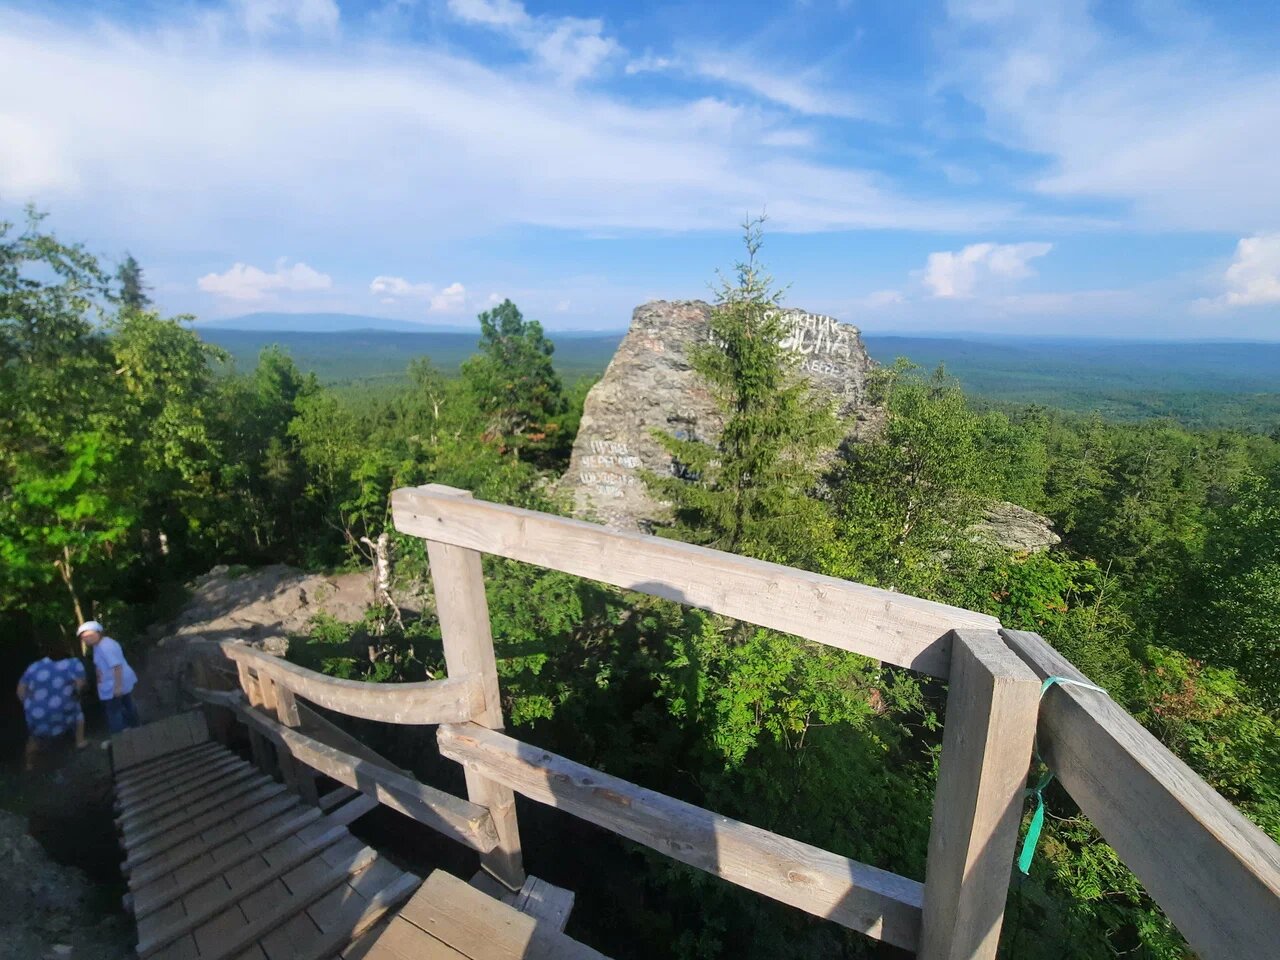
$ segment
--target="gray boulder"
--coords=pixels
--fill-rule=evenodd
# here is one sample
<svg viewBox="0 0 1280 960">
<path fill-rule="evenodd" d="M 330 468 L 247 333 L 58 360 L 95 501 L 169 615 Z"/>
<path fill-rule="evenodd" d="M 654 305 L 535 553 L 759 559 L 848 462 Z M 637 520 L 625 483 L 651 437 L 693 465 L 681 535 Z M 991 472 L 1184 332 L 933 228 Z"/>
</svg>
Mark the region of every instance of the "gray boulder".
<svg viewBox="0 0 1280 960">
<path fill-rule="evenodd" d="M 1035 553 L 1043 551 L 1061 542 L 1061 538 L 1053 529 L 1050 519 L 1013 503 L 996 501 L 987 507 L 983 518 L 972 529 L 975 536 L 1017 553 Z"/>
<path fill-rule="evenodd" d="M 559 486 L 572 496 L 575 514 L 621 529 L 646 529 L 666 516 L 666 506 L 653 499 L 643 481 L 642 472 L 666 473 L 678 468 L 653 436 L 654 431 L 714 442 L 724 423 L 709 391 L 689 364 L 689 348 L 708 339 L 711 305 L 701 301 L 655 301 L 636 307 L 630 327 L 602 379 L 587 396 L 569 467 Z M 800 372 L 819 390 L 830 396 L 855 436 L 879 413 L 866 403 L 866 379 L 873 366 L 856 326 L 794 309 L 782 313 L 790 332 L 782 345 L 800 358 Z"/>
</svg>

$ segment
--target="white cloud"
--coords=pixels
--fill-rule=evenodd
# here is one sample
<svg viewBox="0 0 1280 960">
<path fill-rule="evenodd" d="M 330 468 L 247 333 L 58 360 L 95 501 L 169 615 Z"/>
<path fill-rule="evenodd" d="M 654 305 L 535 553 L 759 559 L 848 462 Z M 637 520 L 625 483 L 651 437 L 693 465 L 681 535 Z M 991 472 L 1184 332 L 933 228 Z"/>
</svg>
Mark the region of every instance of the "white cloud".
<svg viewBox="0 0 1280 960">
<path fill-rule="evenodd" d="M 381 302 L 389 304 L 408 299 L 418 299 L 427 301 L 429 312 L 452 313 L 460 312 L 464 308 L 467 299 L 465 287 L 461 282 L 455 282 L 439 290 L 431 283 L 415 283 L 399 277 L 379 275 L 370 284 L 370 292 L 381 298 Z"/>
<path fill-rule="evenodd" d="M 42 161 L 0 159 L 0 197 L 34 198 L 57 211 L 71 209 L 99 235 L 128 235 L 159 244 L 197 230 L 206 248 L 244 249 L 240 224 L 260 222 L 264 210 L 297 234 L 357 236 L 370 252 L 388 256 L 429 223 L 437 240 L 515 225 L 594 230 L 724 229 L 748 210 L 769 209 L 773 229 L 783 231 L 880 227 L 958 231 L 988 230 L 1018 215 L 1015 207 L 1001 202 L 916 198 L 905 195 L 881 174 L 760 149 L 761 137 L 787 127 L 716 99 L 637 105 L 521 70 L 505 72 L 433 49 L 343 40 L 341 58 L 320 58 L 287 45 L 250 48 L 179 20 L 164 32 L 47 21 L 0 12 L 0 89 L 23 89 L 24 97 L 4 103 L 5 128 L 22 130 L 23 156 Z"/>
<path fill-rule="evenodd" d="M 464 308 L 466 300 L 466 291 L 464 285 L 459 282 L 453 282 L 438 293 L 431 296 L 429 306 L 430 312 L 455 313 L 459 312 Z"/>
<path fill-rule="evenodd" d="M 430 297 L 434 289 L 431 284 L 423 283 L 412 283 L 400 277 L 380 275 L 374 278 L 370 284 L 370 291 L 374 294 L 383 298 L 383 302 L 390 302 L 400 298 Z"/>
<path fill-rule="evenodd" d="M 763 99 L 805 115 L 866 119 L 875 113 L 868 105 L 846 94 L 832 92 L 820 83 L 812 70 L 781 70 L 772 67 L 767 59 L 757 56 L 737 55 L 716 51 L 704 50 L 693 54 L 688 63 L 689 71 L 696 75 L 745 90 Z"/>
<path fill-rule="evenodd" d="M 234 0 L 233 7 L 243 28 L 252 38 L 259 39 L 299 30 L 305 35 L 333 37 L 338 32 L 340 13 L 336 0 Z"/>
<path fill-rule="evenodd" d="M 1224 276 L 1225 293 L 1211 301 L 1199 301 L 1199 306 L 1251 306 L 1280 303 L 1280 232 L 1242 238 L 1237 244 L 1235 255 Z"/>
<path fill-rule="evenodd" d="M 1004 144 L 1051 158 L 1047 169 L 1030 181 L 1031 188 L 1054 198 L 1109 201 L 1133 222 L 1149 227 L 1247 232 L 1261 223 L 1280 222 L 1280 146 L 1280 67 L 1275 59 L 1249 59 L 1247 46 L 1214 37 L 1211 25 L 1199 24 L 1192 31 L 1169 31 L 1167 23 L 1146 24 L 1151 32 L 1142 45 L 1104 29 L 1084 3 L 1015 4 L 980 2 L 951 2 L 951 68 L 945 80 L 984 110 L 988 133 Z"/>
<path fill-rule="evenodd" d="M 779 66 L 768 58 L 751 52 L 731 52 L 705 48 L 686 51 L 669 57 L 647 53 L 627 63 L 624 73 L 631 75 L 653 72 L 679 72 L 686 75 L 714 81 L 725 86 L 745 91 L 770 103 L 804 115 L 867 119 L 877 114 L 870 104 L 848 94 L 834 92 L 814 68 L 791 69 Z"/>
<path fill-rule="evenodd" d="M 624 71 L 628 76 L 651 72 L 662 72 L 675 66 L 675 61 L 669 57 L 658 56 L 646 51 L 645 55 L 633 59 L 626 64 Z"/>
<path fill-rule="evenodd" d="M 604 35 L 603 21 L 594 18 L 530 16 L 518 0 L 448 0 L 448 8 L 455 17 L 463 22 L 496 30 L 504 35 L 564 81 L 573 83 L 595 74 L 603 64 L 622 50 L 617 41 Z"/>
<path fill-rule="evenodd" d="M 960 251 L 943 251 L 930 253 L 922 277 L 923 282 L 937 298 L 969 298 L 987 280 L 1013 281 L 1033 275 L 1034 271 L 1028 265 L 1029 260 L 1046 255 L 1052 249 L 1052 244 L 1043 242 L 1026 242 L 1017 244 L 978 243 L 966 246 Z"/>
<path fill-rule="evenodd" d="M 210 273 L 198 278 L 197 285 L 200 290 L 225 298 L 240 301 L 255 301 L 262 300 L 277 292 L 304 292 L 331 289 L 333 279 L 328 275 L 317 271 L 302 261 L 288 266 L 286 258 L 281 258 L 276 263 L 274 271 L 269 273 L 257 267 L 238 262 L 222 274 Z"/>
<path fill-rule="evenodd" d="M 451 12 L 462 21 L 494 27 L 515 27 L 528 25 L 531 19 L 520 2 L 516 0 L 449 0 L 448 5 Z"/>
</svg>

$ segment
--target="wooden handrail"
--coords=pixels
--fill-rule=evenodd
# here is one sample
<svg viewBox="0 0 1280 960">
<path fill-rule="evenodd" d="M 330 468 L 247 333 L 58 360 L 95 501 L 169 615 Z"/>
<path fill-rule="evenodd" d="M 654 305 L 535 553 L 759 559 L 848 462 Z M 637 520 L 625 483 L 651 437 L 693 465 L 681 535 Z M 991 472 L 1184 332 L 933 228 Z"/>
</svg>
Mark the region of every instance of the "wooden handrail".
<svg viewBox="0 0 1280 960">
<path fill-rule="evenodd" d="M 498 840 L 489 812 L 485 808 L 421 783 L 405 773 L 336 748 L 280 723 L 251 705 L 243 696 L 226 697 L 196 688 L 195 695 L 206 702 L 234 709 L 245 723 L 307 766 L 449 836 L 482 853 L 492 850 Z"/>
<path fill-rule="evenodd" d="M 943 678 L 950 673 L 950 630 L 964 628 L 999 629 L 998 620 L 982 614 L 860 584 L 692 545 L 493 503 L 473 500 L 453 488 L 431 485 L 393 491 L 392 510 L 396 530 L 426 539 L 534 564 L 697 607 Z"/>
<path fill-rule="evenodd" d="M 412 683 L 374 684 L 325 676 L 242 643 L 229 641 L 203 641 L 190 645 L 195 649 L 215 650 L 233 662 L 252 667 L 256 672 L 266 674 L 278 685 L 319 706 L 353 717 L 405 725 L 431 725 L 469 720 L 482 708 L 481 687 L 477 678 L 470 676 Z"/>
<path fill-rule="evenodd" d="M 328 678 L 238 643 L 202 644 L 236 663 L 243 694 L 196 690 L 203 700 L 238 711 L 258 739 L 269 738 L 285 754 L 456 837 L 481 852 L 484 867 L 511 887 L 524 877 L 511 790 L 558 807 L 732 882 L 936 960 L 989 960 L 995 956 L 1033 730 L 1043 756 L 1067 790 L 1200 955 L 1213 960 L 1262 960 L 1273 956 L 1280 919 L 1280 848 L 1102 692 L 1059 686 L 1040 696 L 1039 681 L 1049 675 L 1084 680 L 1083 675 L 1036 634 L 1002 630 L 994 617 L 695 546 L 471 499 L 467 492 L 432 485 L 392 493 L 396 529 L 426 539 L 451 679 L 420 684 L 374 685 Z M 924 884 L 714 814 L 505 737 L 479 555 L 489 553 L 676 601 L 947 679 L 950 686 Z M 438 724 L 441 753 L 465 765 L 470 803 L 422 785 L 340 730 L 325 744 L 302 732 L 331 726 L 292 695 L 344 714 L 395 723 Z"/>
<path fill-rule="evenodd" d="M 1199 954 L 1225 960 L 1266 960 L 1277 956 L 1277 933 L 1280 929 L 1280 847 L 1105 694 L 1072 686 L 1053 686 L 1046 693 L 1040 707 L 1038 730 L 1039 751 L 1071 796 Z M 1007 630 L 1001 632 L 1012 649 L 1042 678 L 1056 676 L 1085 681 L 1085 676 L 1037 634 Z"/>
<path fill-rule="evenodd" d="M 475 724 L 442 725 L 437 734 L 442 754 L 532 799 L 560 809 L 741 886 L 906 949 L 915 949 L 919 936 L 923 889 L 921 883 L 714 813 L 601 772 Z"/>
</svg>

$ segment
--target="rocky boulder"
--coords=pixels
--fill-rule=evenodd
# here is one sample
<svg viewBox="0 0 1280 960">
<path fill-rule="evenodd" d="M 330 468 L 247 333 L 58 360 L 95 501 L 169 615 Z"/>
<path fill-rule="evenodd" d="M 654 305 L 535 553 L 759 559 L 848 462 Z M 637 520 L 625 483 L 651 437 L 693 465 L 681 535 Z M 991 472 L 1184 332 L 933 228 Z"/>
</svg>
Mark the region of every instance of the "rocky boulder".
<svg viewBox="0 0 1280 960">
<path fill-rule="evenodd" d="M 994 502 L 987 507 L 983 518 L 973 528 L 974 535 L 1016 553 L 1035 553 L 1043 551 L 1061 542 L 1061 538 L 1053 529 L 1051 520 L 1030 510 L 1009 502 Z"/>
<path fill-rule="evenodd" d="M 175 620 L 152 627 L 150 633 L 156 642 L 146 657 L 146 669 L 141 672 L 138 693 L 144 721 L 171 714 L 181 706 L 181 679 L 186 667 L 185 645 L 200 640 L 242 640 L 259 646 L 274 655 L 283 656 L 288 650 L 288 636 L 309 632 L 311 619 L 321 613 L 343 622 L 360 621 L 373 596 L 369 573 L 359 572 L 328 576 L 309 574 L 289 566 L 276 564 L 245 572 L 219 565 L 189 584 L 190 598 Z"/>
<path fill-rule="evenodd" d="M 714 441 L 724 424 L 711 395 L 690 364 L 689 348 L 708 339 L 711 305 L 701 301 L 655 301 L 636 307 L 630 327 L 601 380 L 588 395 L 568 470 L 559 485 L 572 495 L 576 514 L 621 529 L 645 529 L 664 516 L 664 508 L 650 496 L 641 476 L 645 470 L 663 474 L 673 469 L 672 459 L 653 436 L 656 430 L 683 437 Z M 856 326 L 796 309 L 782 313 L 789 332 L 782 345 L 799 357 L 801 374 L 836 401 L 840 414 L 857 426 L 875 418 L 876 411 L 866 403 L 866 378 L 873 365 Z"/>
</svg>

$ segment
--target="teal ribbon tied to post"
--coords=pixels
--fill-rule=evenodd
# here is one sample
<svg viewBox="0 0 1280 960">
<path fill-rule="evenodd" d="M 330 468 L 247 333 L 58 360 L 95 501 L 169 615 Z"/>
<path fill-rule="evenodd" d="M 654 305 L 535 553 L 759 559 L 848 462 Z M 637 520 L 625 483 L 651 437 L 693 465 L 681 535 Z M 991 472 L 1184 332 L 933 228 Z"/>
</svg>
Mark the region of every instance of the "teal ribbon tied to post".
<svg viewBox="0 0 1280 960">
<path fill-rule="evenodd" d="M 1054 779 L 1054 774 L 1042 758 L 1036 745 L 1033 751 L 1035 759 L 1044 766 L 1045 770 L 1036 786 L 1027 791 L 1027 795 L 1035 799 L 1035 807 L 1017 863 L 1021 874 L 1028 875 L 1042 831 L 1045 814 L 1045 802 L 1042 793 Z M 1053 685 L 1069 685 L 1106 693 L 1103 688 L 1088 682 L 1057 676 L 1049 676 L 1043 681 L 1040 692 L 1040 700 Z"/>
</svg>

